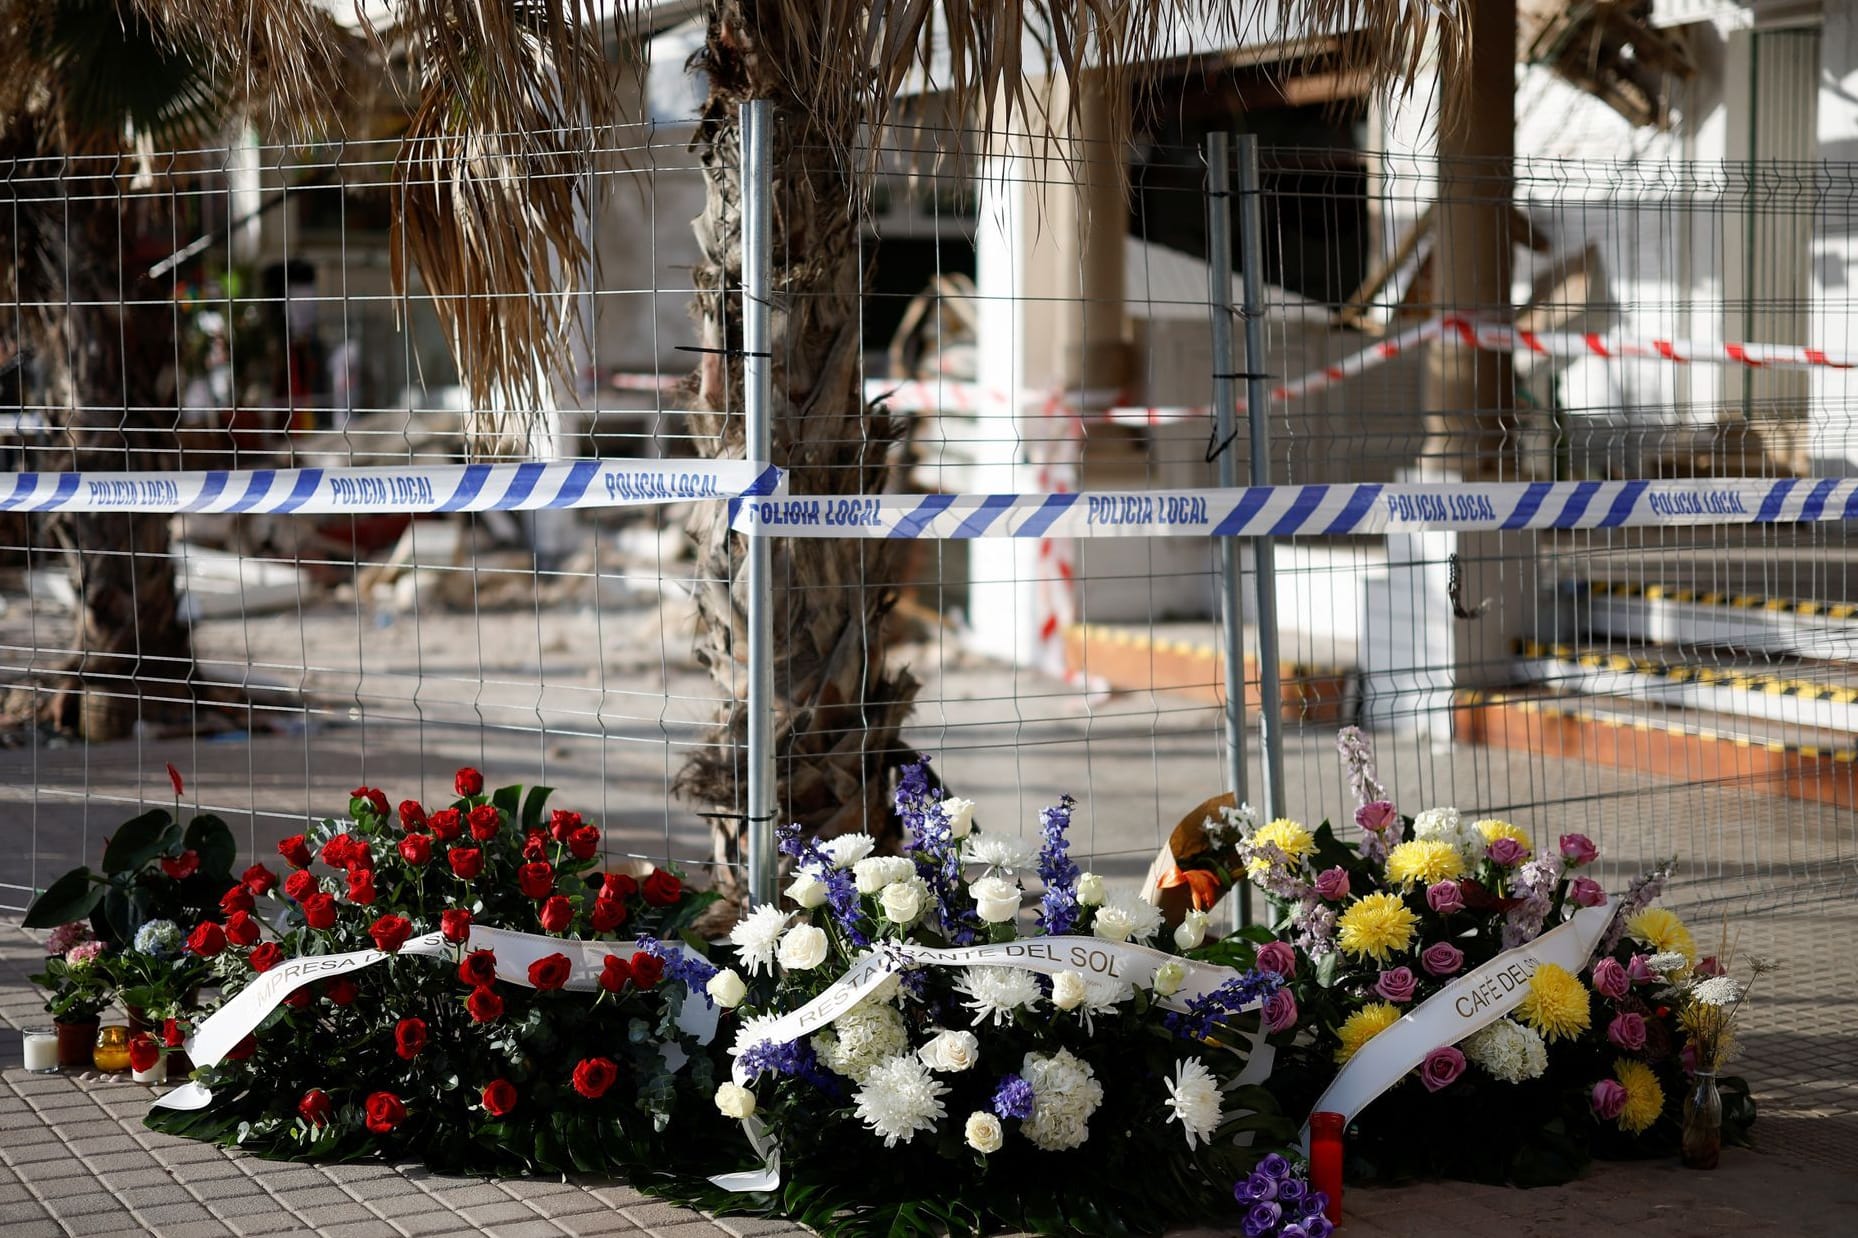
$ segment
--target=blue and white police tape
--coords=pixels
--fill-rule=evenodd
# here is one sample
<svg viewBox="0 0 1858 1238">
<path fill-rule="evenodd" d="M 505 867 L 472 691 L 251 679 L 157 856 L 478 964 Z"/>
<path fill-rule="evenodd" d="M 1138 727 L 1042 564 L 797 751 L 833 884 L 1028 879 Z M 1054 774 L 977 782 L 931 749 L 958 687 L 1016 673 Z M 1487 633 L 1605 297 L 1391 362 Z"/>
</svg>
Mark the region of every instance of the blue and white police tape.
<svg viewBox="0 0 1858 1238">
<path fill-rule="evenodd" d="M 837 537 L 917 539 L 1327 535 L 1400 531 L 1569 529 L 1858 520 L 1858 479 L 1741 479 L 1658 481 L 1311 485 L 1220 489 L 976 495 L 786 496 L 748 497 L 737 502 L 732 525 L 741 532 L 781 537 Z"/>
<path fill-rule="evenodd" d="M 63 473 L 21 472 L 0 476 L 0 511 L 305 514 L 397 513 L 598 508 L 712 499 L 778 492 L 779 470 L 763 464 L 737 460 L 590 459 L 573 461 L 173 472 Z"/>
</svg>

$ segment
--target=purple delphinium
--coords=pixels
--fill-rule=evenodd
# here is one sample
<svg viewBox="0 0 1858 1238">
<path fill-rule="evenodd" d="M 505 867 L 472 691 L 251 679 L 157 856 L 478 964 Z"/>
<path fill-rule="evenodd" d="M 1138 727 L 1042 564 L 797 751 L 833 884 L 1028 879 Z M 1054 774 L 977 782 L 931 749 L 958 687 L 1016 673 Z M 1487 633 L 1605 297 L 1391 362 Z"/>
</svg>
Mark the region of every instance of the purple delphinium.
<svg viewBox="0 0 1858 1238">
<path fill-rule="evenodd" d="M 1562 862 L 1559 856 L 1546 856 L 1523 864 L 1510 890 L 1512 897 L 1519 897 L 1522 901 L 1506 913 L 1502 934 L 1503 949 L 1511 949 L 1539 937 L 1551 908 L 1554 891 L 1561 877 Z"/>
<path fill-rule="evenodd" d="M 1030 1084 L 1017 1074 L 1010 1074 L 1002 1077 L 991 1099 L 990 1106 L 993 1112 L 1002 1119 L 1017 1119 L 1024 1120 L 1031 1117 L 1034 1108 L 1035 1094 Z"/>
<path fill-rule="evenodd" d="M 761 1074 L 769 1072 L 796 1078 L 811 1084 L 834 1099 L 843 1099 L 843 1090 L 836 1077 L 822 1066 L 815 1051 L 805 1038 L 787 1042 L 763 1041 L 742 1052 L 740 1063 L 752 1083 Z"/>
<path fill-rule="evenodd" d="M 1630 918 L 1647 908 L 1661 896 L 1664 885 L 1674 871 L 1676 860 L 1672 859 L 1661 863 L 1650 871 L 1631 881 L 1626 892 L 1618 900 L 1613 918 L 1597 952 L 1601 956 L 1610 955 L 1625 933 L 1626 925 Z"/>
<path fill-rule="evenodd" d="M 1274 973 L 1254 969 L 1226 982 L 1212 992 L 1188 1000 L 1186 1012 L 1170 1011 L 1163 1020 L 1170 1031 L 1184 1038 L 1198 1041 L 1207 1039 L 1215 1026 L 1253 1002 L 1263 1002 L 1284 984 L 1283 977 Z"/>
<path fill-rule="evenodd" d="M 870 939 L 861 926 L 863 913 L 853 874 L 849 870 L 838 868 L 813 838 L 801 838 L 800 826 L 796 824 L 777 828 L 778 851 L 795 859 L 795 871 L 813 877 L 826 886 L 826 907 L 833 920 L 850 945 L 857 948 L 869 947 Z"/>
<path fill-rule="evenodd" d="M 658 959 L 663 965 L 666 977 L 683 984 L 689 993 L 702 998 L 707 1006 L 713 1007 L 714 1003 L 707 991 L 708 982 L 719 972 L 719 968 L 692 952 L 670 947 L 652 937 L 640 935 L 635 940 L 635 948 Z"/>
<path fill-rule="evenodd" d="M 1359 806 L 1386 799 L 1384 788 L 1378 780 L 1372 743 L 1356 726 L 1347 726 L 1337 732 L 1336 744 L 1347 774 L 1351 791 Z"/>
<path fill-rule="evenodd" d="M 902 850 L 914 860 L 918 872 L 931 894 L 934 920 L 944 937 L 955 945 L 970 945 L 980 936 L 981 922 L 971 907 L 959 906 L 967 901 L 957 897 L 960 887 L 960 861 L 946 810 L 927 776 L 929 757 L 920 754 L 916 761 L 902 768 L 894 797 L 895 808 L 904 827 L 905 839 Z"/>
<path fill-rule="evenodd" d="M 1044 888 L 1039 915 L 1043 931 L 1049 935 L 1058 936 L 1071 932 L 1079 916 L 1076 886 L 1081 870 L 1069 857 L 1067 832 L 1076 800 L 1065 794 L 1056 805 L 1041 811 L 1041 827 L 1044 839 L 1038 858 L 1038 869 Z"/>
</svg>

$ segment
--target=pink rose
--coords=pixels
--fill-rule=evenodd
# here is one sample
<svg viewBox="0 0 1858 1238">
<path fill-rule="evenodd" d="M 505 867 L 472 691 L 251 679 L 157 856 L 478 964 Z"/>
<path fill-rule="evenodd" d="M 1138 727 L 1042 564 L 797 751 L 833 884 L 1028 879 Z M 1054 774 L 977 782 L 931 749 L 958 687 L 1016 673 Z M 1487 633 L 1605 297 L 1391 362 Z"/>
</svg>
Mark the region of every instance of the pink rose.
<svg viewBox="0 0 1858 1238">
<path fill-rule="evenodd" d="M 1559 836 L 1559 852 L 1570 867 L 1577 867 L 1591 863 L 1598 857 L 1597 848 L 1591 839 L 1583 834 L 1576 833 Z"/>
<path fill-rule="evenodd" d="M 1271 994 L 1262 1007 L 1262 1019 L 1265 1030 L 1270 1033 L 1284 1031 L 1294 1026 L 1299 1016 L 1298 1008 L 1293 995 L 1288 988 L 1280 988 Z"/>
<path fill-rule="evenodd" d="M 1427 947 L 1420 955 L 1421 966 L 1431 975 L 1438 977 L 1444 977 L 1456 974 L 1463 966 L 1464 956 L 1461 950 L 1447 942 L 1439 942 Z"/>
<path fill-rule="evenodd" d="M 1608 1040 L 1627 1052 L 1637 1052 L 1644 1048 L 1646 1040 L 1646 1025 L 1642 1016 L 1632 1012 L 1625 1012 L 1616 1016 L 1609 1025 L 1607 1031 Z"/>
<path fill-rule="evenodd" d="M 1426 895 L 1429 906 L 1436 912 L 1447 915 L 1463 909 L 1464 904 L 1462 893 L 1457 883 L 1447 880 L 1438 882 L 1428 887 Z"/>
<path fill-rule="evenodd" d="M 1440 1046 L 1429 1053 L 1419 1066 L 1419 1077 L 1428 1091 L 1436 1093 L 1454 1082 L 1465 1070 L 1465 1058 L 1460 1050 L 1452 1046 Z"/>
<path fill-rule="evenodd" d="M 1355 816 L 1356 824 L 1364 830 L 1375 833 L 1379 833 L 1398 821 L 1398 814 L 1394 804 L 1384 800 L 1377 800 L 1363 805 L 1357 809 Z"/>
<path fill-rule="evenodd" d="M 1391 1003 L 1403 1004 L 1412 1000 L 1416 986 L 1416 978 L 1408 967 L 1403 966 L 1381 972 L 1374 986 L 1374 992 Z"/>
<path fill-rule="evenodd" d="M 1340 902 L 1350 894 L 1350 880 L 1346 871 L 1338 866 L 1324 871 L 1316 876 L 1314 887 L 1318 895 L 1327 901 Z"/>
<path fill-rule="evenodd" d="M 1627 1097 L 1624 1087 L 1614 1079 L 1604 1079 L 1594 1085 L 1591 1094 L 1591 1105 L 1596 1115 L 1605 1121 L 1617 1118 L 1624 1107 Z"/>
<path fill-rule="evenodd" d="M 1626 969 L 1628 977 L 1633 983 L 1652 983 L 1660 980 L 1659 975 L 1650 968 L 1646 956 L 1635 954 L 1629 961 Z"/>
<path fill-rule="evenodd" d="M 1272 973 L 1287 979 L 1294 977 L 1296 969 L 1295 950 L 1285 942 L 1273 941 L 1260 946 L 1256 953 L 1255 966 L 1262 971 Z"/>
<path fill-rule="evenodd" d="M 1577 877 L 1571 882 L 1569 896 L 1576 905 L 1583 907 L 1603 906 L 1608 900 L 1608 896 L 1600 884 L 1586 877 Z"/>
<path fill-rule="evenodd" d="M 1528 849 L 1515 839 L 1507 837 L 1499 837 L 1488 844 L 1487 854 L 1491 861 L 1500 867 L 1511 867 L 1520 862 L 1528 855 Z"/>
<path fill-rule="evenodd" d="M 1616 1000 L 1625 996 L 1629 990 L 1631 982 L 1625 968 L 1612 958 L 1604 958 L 1594 963 L 1591 974 L 1594 988 L 1604 996 Z"/>
</svg>

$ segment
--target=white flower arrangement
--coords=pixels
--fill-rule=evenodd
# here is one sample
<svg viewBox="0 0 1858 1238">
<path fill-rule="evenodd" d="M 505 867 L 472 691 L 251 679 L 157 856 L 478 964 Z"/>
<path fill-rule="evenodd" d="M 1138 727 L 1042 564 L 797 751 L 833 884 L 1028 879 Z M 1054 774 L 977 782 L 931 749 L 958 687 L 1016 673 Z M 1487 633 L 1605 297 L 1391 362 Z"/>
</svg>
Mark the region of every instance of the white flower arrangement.
<svg viewBox="0 0 1858 1238">
<path fill-rule="evenodd" d="M 941 1099 L 950 1089 L 938 1081 L 913 1055 L 901 1054 L 883 1060 L 870 1069 L 861 1088 L 854 1094 L 855 1114 L 891 1148 L 899 1142 L 909 1143 L 919 1132 L 934 1130 L 937 1122 L 947 1115 Z"/>
<path fill-rule="evenodd" d="M 1103 1088 L 1089 1064 L 1063 1048 L 1052 1054 L 1027 1053 L 1018 1074 L 1031 1086 L 1035 1098 L 1032 1115 L 1021 1123 L 1021 1131 L 1030 1142 L 1046 1151 L 1063 1151 L 1081 1146 L 1089 1138 L 1088 1121 L 1103 1101 Z"/>
<path fill-rule="evenodd" d="M 1209 1142 L 1223 1119 L 1220 1091 L 1217 1079 L 1197 1058 L 1184 1058 L 1177 1063 L 1174 1078 L 1164 1081 L 1168 1094 L 1167 1107 L 1171 1110 L 1170 1121 L 1179 1121 L 1183 1128 L 1189 1148 L 1194 1148 L 1203 1142 Z"/>
<path fill-rule="evenodd" d="M 1121 942 L 1133 940 L 1139 944 L 1147 944 L 1161 927 L 1161 912 L 1159 908 L 1141 899 L 1112 899 L 1104 902 L 1095 912 L 1092 929 L 1094 935 L 1105 940 Z"/>
<path fill-rule="evenodd" d="M 1015 1010 L 1035 1008 L 1043 997 L 1036 974 L 1022 968 L 981 966 L 966 968 L 954 987 L 968 999 L 962 1004 L 976 1013 L 971 1026 L 980 1026 L 984 1021 L 999 1025 L 1010 1021 Z"/>
<path fill-rule="evenodd" d="M 984 866 L 992 873 L 1010 872 L 1027 867 L 1031 861 L 1031 852 L 1022 839 L 991 833 L 972 833 L 965 839 L 961 853 L 963 863 Z"/>
<path fill-rule="evenodd" d="M 788 915 L 769 903 L 755 908 L 733 927 L 729 935 L 729 941 L 736 949 L 738 958 L 751 976 L 772 970 L 776 949 L 787 923 Z"/>
<path fill-rule="evenodd" d="M 835 1021 L 832 1027 L 812 1037 L 812 1044 L 822 1063 L 837 1074 L 861 1083 L 881 1061 L 909 1052 L 909 1037 L 901 1013 L 889 1003 L 868 998 Z"/>
</svg>

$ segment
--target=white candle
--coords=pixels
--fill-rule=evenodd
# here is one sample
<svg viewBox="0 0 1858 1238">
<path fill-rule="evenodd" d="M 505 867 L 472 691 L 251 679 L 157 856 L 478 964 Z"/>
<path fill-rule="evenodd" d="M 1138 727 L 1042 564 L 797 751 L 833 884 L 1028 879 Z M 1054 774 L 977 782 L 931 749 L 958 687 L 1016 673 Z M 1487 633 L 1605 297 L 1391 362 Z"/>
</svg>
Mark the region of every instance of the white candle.
<svg viewBox="0 0 1858 1238">
<path fill-rule="evenodd" d="M 53 1073 L 59 1069 L 57 1036 L 55 1032 L 47 1030 L 29 1030 L 23 1035 L 23 1063 L 26 1070 L 41 1073 Z"/>
<path fill-rule="evenodd" d="M 145 1071 L 141 1070 L 132 1070 L 133 1081 L 140 1084 L 152 1084 L 166 1081 L 167 1067 L 166 1058 L 158 1060 L 156 1065 Z"/>
</svg>

